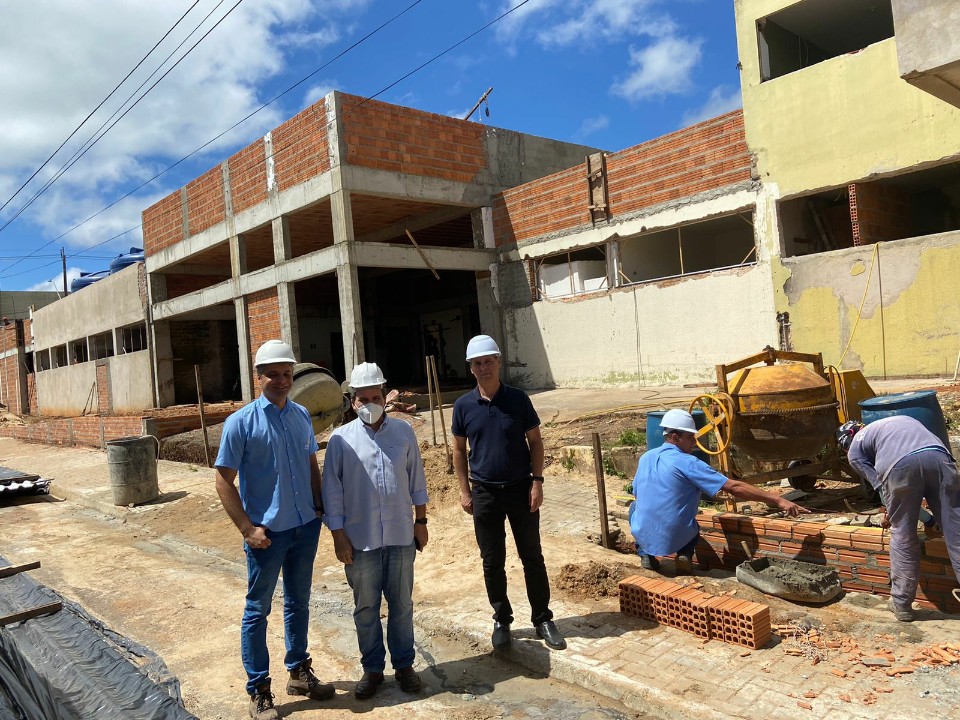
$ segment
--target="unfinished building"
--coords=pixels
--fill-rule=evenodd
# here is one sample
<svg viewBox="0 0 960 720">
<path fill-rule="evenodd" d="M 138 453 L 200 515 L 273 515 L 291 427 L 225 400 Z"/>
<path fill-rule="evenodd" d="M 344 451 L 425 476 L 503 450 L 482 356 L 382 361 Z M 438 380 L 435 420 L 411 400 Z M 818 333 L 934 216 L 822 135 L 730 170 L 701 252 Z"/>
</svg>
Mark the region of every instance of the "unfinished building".
<svg viewBox="0 0 960 720">
<path fill-rule="evenodd" d="M 902 79 L 897 51 L 916 43 L 916 18 L 903 22 L 920 4 L 949 24 L 950 4 L 854 0 L 838 5 L 827 0 L 737 0 L 736 9 L 746 139 L 765 189 L 766 201 L 758 221 L 771 258 L 775 309 L 785 321 L 782 335 L 788 345 L 804 351 L 822 351 L 826 362 L 861 369 L 869 376 L 943 374 L 952 370 L 957 357 L 960 308 L 952 293 L 960 262 L 960 109 Z"/>
<path fill-rule="evenodd" d="M 595 150 L 333 92 L 143 213 L 144 243 L 152 312 L 157 406 L 193 401 L 193 364 L 203 367 L 204 392 L 210 400 L 250 399 L 256 395 L 251 358 L 264 340 L 279 336 L 292 344 L 300 360 L 327 366 L 341 379 L 354 363 L 367 358 L 381 363 L 392 383 L 403 385 L 424 382 L 423 355 L 437 355 L 440 380 L 466 379 L 465 340 L 482 329 L 499 335 L 499 321 L 491 285 L 491 266 L 497 262 L 489 210 L 494 194 L 575 164 Z"/>
</svg>

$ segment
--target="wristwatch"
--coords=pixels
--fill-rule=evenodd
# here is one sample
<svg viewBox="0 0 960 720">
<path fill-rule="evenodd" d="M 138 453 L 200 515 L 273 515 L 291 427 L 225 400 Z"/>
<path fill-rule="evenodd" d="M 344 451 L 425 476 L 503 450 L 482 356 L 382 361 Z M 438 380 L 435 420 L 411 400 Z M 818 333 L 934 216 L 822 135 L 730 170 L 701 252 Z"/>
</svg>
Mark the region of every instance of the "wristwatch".
<svg viewBox="0 0 960 720">
<path fill-rule="evenodd" d="M 425 517 L 422 518 L 418 518 L 414 520 L 415 524 L 423 525 L 427 525 L 429 520 Z"/>
<path fill-rule="evenodd" d="M 531 480 L 536 481 L 538 481 L 542 483 L 544 482 L 544 477 L 541 475 L 531 475 Z"/>
</svg>

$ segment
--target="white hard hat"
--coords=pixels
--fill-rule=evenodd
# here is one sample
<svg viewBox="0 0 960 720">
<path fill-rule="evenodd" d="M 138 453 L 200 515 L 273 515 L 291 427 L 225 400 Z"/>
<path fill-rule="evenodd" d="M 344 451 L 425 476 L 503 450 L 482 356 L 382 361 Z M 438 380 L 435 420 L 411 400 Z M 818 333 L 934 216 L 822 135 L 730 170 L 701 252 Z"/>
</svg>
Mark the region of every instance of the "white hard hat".
<svg viewBox="0 0 960 720">
<path fill-rule="evenodd" d="M 467 346 L 466 353 L 466 360 L 469 361 L 479 357 L 493 355 L 500 356 L 500 350 L 497 344 L 493 338 L 487 335 L 479 335 L 470 339 Z"/>
<path fill-rule="evenodd" d="M 352 370 L 349 383 L 349 387 L 354 390 L 361 388 L 374 387 L 378 387 L 384 385 L 386 381 L 379 366 L 374 363 L 365 362 L 357 365 Z"/>
<path fill-rule="evenodd" d="M 280 340 L 268 340 L 258 348 L 255 358 L 255 367 L 268 364 L 277 363 L 297 363 L 293 351 L 290 345 Z"/>
<path fill-rule="evenodd" d="M 672 430 L 692 433 L 696 433 L 697 429 L 692 415 L 687 411 L 679 409 L 671 409 L 666 412 L 660 422 L 660 428 L 665 431 Z"/>
</svg>

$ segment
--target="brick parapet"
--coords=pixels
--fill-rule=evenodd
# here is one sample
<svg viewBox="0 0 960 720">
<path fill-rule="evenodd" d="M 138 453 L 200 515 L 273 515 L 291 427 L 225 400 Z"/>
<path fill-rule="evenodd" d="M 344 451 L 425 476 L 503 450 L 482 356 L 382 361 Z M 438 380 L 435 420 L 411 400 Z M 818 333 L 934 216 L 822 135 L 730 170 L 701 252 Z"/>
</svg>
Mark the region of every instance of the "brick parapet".
<svg viewBox="0 0 960 720">
<path fill-rule="evenodd" d="M 809 521 L 793 521 L 725 513 L 702 512 L 698 517 L 702 539 L 697 548 L 697 557 L 701 565 L 733 569 L 747 559 L 741 545 L 744 541 L 753 553 L 772 558 L 784 558 L 831 566 L 838 571 L 844 590 L 889 596 L 889 532 L 881 528 L 841 526 Z M 929 539 L 922 542 L 920 577 L 917 599 L 921 606 L 957 613 L 960 609 L 950 592 L 958 586 L 943 539 Z"/>
</svg>

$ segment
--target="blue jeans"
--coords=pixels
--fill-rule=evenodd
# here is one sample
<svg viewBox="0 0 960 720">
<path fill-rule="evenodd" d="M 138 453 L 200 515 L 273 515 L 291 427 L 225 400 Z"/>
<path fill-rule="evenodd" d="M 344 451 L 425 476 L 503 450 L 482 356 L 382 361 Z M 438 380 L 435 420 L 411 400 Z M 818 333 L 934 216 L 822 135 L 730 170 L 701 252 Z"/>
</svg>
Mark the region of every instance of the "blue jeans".
<svg viewBox="0 0 960 720">
<path fill-rule="evenodd" d="M 414 575 L 415 544 L 404 546 L 388 546 L 367 551 L 353 550 L 353 564 L 345 566 L 346 577 L 354 595 L 355 607 L 353 614 L 364 672 L 384 672 L 386 654 L 383 639 L 383 630 L 380 618 L 381 599 L 385 598 L 388 606 L 387 639 L 392 665 L 395 670 L 401 670 L 412 666 L 415 660 L 412 595 Z"/>
<path fill-rule="evenodd" d="M 282 569 L 284 597 L 284 630 L 286 650 L 284 664 L 288 670 L 294 669 L 310 657 L 307 651 L 307 639 L 309 619 L 309 603 L 313 569 L 321 526 L 320 520 L 316 519 L 305 525 L 281 532 L 267 531 L 272 545 L 263 549 L 253 549 L 244 543 L 248 570 L 248 588 L 241 626 L 241 658 L 248 677 L 246 688 L 250 695 L 263 683 L 269 681 L 269 655 L 266 642 L 267 618 L 271 611 L 273 595 Z"/>
</svg>

